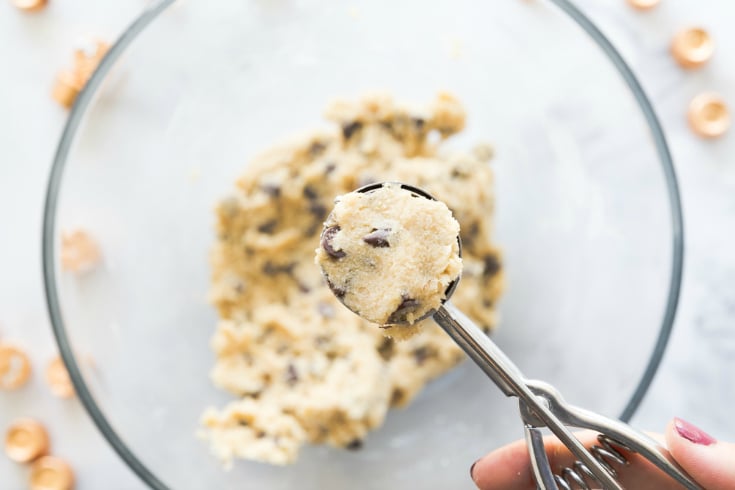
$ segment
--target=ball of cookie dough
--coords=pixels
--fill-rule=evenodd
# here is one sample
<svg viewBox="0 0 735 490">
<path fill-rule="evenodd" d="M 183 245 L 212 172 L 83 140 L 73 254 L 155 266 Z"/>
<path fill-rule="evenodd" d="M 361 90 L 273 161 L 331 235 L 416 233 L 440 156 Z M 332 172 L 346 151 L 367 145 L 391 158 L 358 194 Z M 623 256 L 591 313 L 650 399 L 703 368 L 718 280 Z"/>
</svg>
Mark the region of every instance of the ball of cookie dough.
<svg viewBox="0 0 735 490">
<path fill-rule="evenodd" d="M 316 263 L 320 266 L 329 286 L 337 297 L 351 310 L 369 321 L 383 325 L 412 324 L 434 312 L 441 304 L 451 283 L 459 279 L 462 267 L 458 241 L 459 225 L 445 204 L 425 197 L 403 188 L 397 183 L 387 183 L 375 189 L 365 192 L 353 192 L 338 197 L 333 211 L 325 222 L 319 247 L 316 251 Z M 396 328 L 391 328 L 390 336 L 394 335 Z"/>
</svg>

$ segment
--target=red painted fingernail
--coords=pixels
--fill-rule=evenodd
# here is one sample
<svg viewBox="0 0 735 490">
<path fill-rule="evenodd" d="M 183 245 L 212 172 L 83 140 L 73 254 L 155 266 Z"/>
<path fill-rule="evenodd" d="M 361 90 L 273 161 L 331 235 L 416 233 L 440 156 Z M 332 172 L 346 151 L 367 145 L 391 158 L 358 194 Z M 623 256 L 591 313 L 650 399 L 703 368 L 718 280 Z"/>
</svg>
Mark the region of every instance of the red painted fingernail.
<svg viewBox="0 0 735 490">
<path fill-rule="evenodd" d="M 682 437 L 693 443 L 708 446 L 716 442 L 716 439 L 697 427 L 686 421 L 679 418 L 675 418 L 673 423 L 678 434 Z"/>
</svg>

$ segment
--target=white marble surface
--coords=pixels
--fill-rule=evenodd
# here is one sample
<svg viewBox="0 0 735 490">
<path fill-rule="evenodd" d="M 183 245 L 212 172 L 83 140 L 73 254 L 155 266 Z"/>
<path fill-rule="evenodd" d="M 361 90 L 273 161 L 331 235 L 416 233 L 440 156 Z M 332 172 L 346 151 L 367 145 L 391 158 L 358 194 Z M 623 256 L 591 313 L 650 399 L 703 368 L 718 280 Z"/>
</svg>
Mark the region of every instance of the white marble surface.
<svg viewBox="0 0 735 490">
<path fill-rule="evenodd" d="M 662 367 L 634 422 L 656 431 L 673 415 L 690 419 L 717 437 L 735 439 L 735 424 L 727 418 L 735 401 L 735 163 L 735 131 L 720 141 L 704 142 L 691 135 L 683 114 L 689 98 L 703 90 L 719 90 L 735 108 L 735 32 L 730 27 L 735 15 L 735 3 L 725 0 L 664 0 L 657 10 L 643 14 L 630 10 L 623 0 L 585 0 L 580 4 L 614 42 L 638 74 L 661 118 L 673 153 L 683 195 L 686 230 L 685 275 L 676 326 Z M 24 15 L 14 10 L 7 1 L 0 3 L 0 156 L 0 271 L 0 338 L 12 339 L 29 348 L 37 372 L 29 386 L 16 393 L 0 393 L 0 427 L 19 415 L 33 415 L 47 422 L 53 441 L 53 452 L 69 460 L 77 470 L 80 489 L 130 489 L 143 487 L 106 444 L 76 400 L 59 400 L 49 395 L 39 374 L 55 350 L 45 309 L 40 270 L 40 224 L 47 171 L 66 114 L 47 97 L 55 71 L 69 60 L 71 46 L 80 35 L 93 34 L 112 39 L 145 4 L 134 1 L 59 0 L 38 16 Z M 678 69 L 667 54 L 668 41 L 677 28 L 698 23 L 711 30 L 719 46 L 712 63 L 699 72 L 685 73 Z M 23 489 L 28 470 L 0 457 L 0 490 Z"/>
</svg>

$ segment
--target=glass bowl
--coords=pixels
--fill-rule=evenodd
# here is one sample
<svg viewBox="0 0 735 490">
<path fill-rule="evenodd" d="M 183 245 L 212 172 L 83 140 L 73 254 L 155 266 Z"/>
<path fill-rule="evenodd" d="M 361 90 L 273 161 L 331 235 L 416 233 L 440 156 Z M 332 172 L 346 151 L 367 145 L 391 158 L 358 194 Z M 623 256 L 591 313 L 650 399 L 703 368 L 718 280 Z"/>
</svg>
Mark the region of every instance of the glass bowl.
<svg viewBox="0 0 735 490">
<path fill-rule="evenodd" d="M 665 139 L 648 100 L 628 67 L 602 34 L 569 2 L 374 1 L 337 2 L 310 0 L 192 2 L 172 5 L 170 0 L 153 2 L 113 46 L 74 106 L 60 142 L 49 181 L 43 232 L 45 288 L 55 336 L 79 397 L 106 439 L 141 479 L 154 488 L 239 488 L 257 483 L 259 488 L 471 488 L 467 468 L 482 454 L 523 434 L 516 408 L 469 362 L 431 383 L 408 408 L 391 411 L 384 425 L 368 437 L 361 451 L 349 452 L 326 447 L 308 447 L 295 465 L 282 468 L 242 461 L 227 473 L 195 436 L 203 407 L 224 404 L 230 396 L 214 388 L 207 377 L 214 360 L 209 344 L 217 316 L 205 299 L 209 283 L 208 252 L 213 243 L 214 204 L 228 193 L 252 154 L 297 131 L 318 125 L 324 104 L 335 95 L 354 96 L 371 89 L 386 89 L 402 100 L 424 102 L 442 88 L 456 93 L 468 109 L 468 128 L 447 144 L 458 148 L 489 139 L 494 145 L 497 201 L 496 240 L 503 248 L 507 287 L 501 302 L 501 323 L 493 337 L 527 375 L 554 383 L 572 403 L 628 420 L 644 396 L 659 363 L 671 329 L 681 279 L 682 227 L 676 180 Z M 59 232 L 77 227 L 85 228 L 99 241 L 105 260 L 95 271 L 77 278 L 59 270 Z"/>
</svg>

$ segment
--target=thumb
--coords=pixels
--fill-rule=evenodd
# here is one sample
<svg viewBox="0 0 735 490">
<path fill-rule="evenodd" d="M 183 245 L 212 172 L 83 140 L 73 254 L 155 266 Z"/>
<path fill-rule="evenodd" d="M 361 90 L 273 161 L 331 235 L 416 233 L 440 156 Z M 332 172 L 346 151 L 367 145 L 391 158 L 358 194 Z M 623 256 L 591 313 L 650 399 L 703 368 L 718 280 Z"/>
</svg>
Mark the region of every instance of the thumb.
<svg viewBox="0 0 735 490">
<path fill-rule="evenodd" d="M 735 444 L 717 441 L 705 432 L 690 423 L 675 417 L 668 425 L 665 436 L 667 445 L 671 454 L 676 461 L 690 476 L 707 490 L 732 490 L 735 486 Z"/>
</svg>

